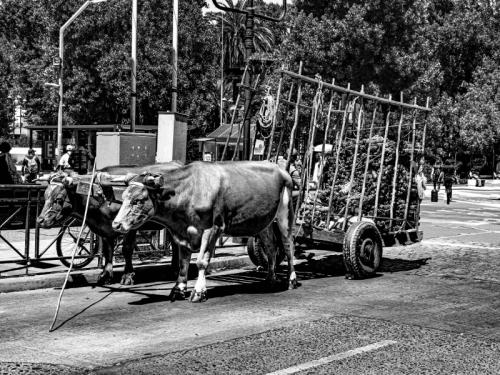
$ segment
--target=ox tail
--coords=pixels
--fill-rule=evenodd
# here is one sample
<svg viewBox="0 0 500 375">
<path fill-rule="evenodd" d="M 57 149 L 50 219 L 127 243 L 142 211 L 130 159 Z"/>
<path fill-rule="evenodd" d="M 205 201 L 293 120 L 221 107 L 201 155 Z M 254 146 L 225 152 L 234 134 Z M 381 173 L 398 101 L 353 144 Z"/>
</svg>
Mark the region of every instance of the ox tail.
<svg viewBox="0 0 500 375">
<path fill-rule="evenodd" d="M 284 185 L 281 193 L 280 202 L 278 208 L 276 217 L 277 227 L 273 224 L 273 231 L 276 227 L 281 233 L 281 235 L 291 238 L 293 231 L 293 227 L 295 218 L 293 205 L 292 190 L 291 182 L 289 187 L 288 184 Z"/>
<path fill-rule="evenodd" d="M 293 237 L 294 217 L 292 193 L 291 182 L 289 186 L 285 185 L 282 191 L 280 202 L 276 219 L 276 223 L 281 235 L 276 237 L 280 238 L 288 261 L 289 289 L 297 288 L 297 279 L 294 267 L 294 241 Z"/>
</svg>

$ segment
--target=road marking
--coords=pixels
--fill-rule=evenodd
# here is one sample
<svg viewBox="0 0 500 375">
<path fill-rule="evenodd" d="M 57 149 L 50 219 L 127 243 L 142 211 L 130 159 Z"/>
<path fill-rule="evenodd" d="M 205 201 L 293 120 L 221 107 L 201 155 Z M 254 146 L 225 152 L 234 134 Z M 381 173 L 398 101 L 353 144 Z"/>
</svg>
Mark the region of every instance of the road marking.
<svg viewBox="0 0 500 375">
<path fill-rule="evenodd" d="M 344 352 L 321 358 L 317 360 L 312 361 L 301 364 L 266 374 L 269 375 L 283 375 L 292 374 L 312 368 L 327 364 L 331 362 L 344 359 L 360 354 L 379 349 L 383 347 L 395 344 L 398 342 L 391 340 L 384 340 L 376 343 L 354 349 Z"/>
<path fill-rule="evenodd" d="M 492 250 L 496 250 L 500 247 L 496 246 L 491 246 L 478 244 L 462 243 L 452 243 L 445 241 L 437 241 L 430 239 L 422 243 L 426 245 L 456 247 L 468 249 L 477 249 Z"/>
</svg>

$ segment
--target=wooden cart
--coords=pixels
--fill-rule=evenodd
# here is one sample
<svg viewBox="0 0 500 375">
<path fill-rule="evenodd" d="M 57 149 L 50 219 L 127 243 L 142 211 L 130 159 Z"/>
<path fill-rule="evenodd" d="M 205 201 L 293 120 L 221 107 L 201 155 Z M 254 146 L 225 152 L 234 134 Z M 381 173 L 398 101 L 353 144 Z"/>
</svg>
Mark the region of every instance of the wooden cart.
<svg viewBox="0 0 500 375">
<path fill-rule="evenodd" d="M 258 130 L 257 139 L 265 143 L 264 159 L 274 162 L 296 149 L 302 157 L 302 180 L 295 208 L 296 223 L 295 242 L 309 244 L 320 242 L 331 244 L 332 249 L 341 249 L 348 278 L 363 278 L 374 274 L 380 266 L 383 246 L 406 245 L 421 241 L 423 232 L 419 229 L 420 202 L 425 188 L 423 173 L 427 118 L 430 111 L 428 98 L 425 107 L 417 105 L 417 97 L 410 104 L 404 102 L 402 92 L 398 100 L 366 93 L 363 87 L 358 91 L 323 81 L 319 76 L 311 78 L 301 74 L 302 63 L 297 74 L 283 69 L 274 95 L 264 101 L 272 106 L 259 113 L 268 113 L 267 121 L 257 118 Z M 251 239 L 248 248 L 252 260 L 258 265 L 264 265 L 265 257 L 258 243 Z M 278 261 L 282 260 L 283 254 L 279 252 Z M 286 163 L 288 169 L 290 163 L 289 159 Z"/>
</svg>

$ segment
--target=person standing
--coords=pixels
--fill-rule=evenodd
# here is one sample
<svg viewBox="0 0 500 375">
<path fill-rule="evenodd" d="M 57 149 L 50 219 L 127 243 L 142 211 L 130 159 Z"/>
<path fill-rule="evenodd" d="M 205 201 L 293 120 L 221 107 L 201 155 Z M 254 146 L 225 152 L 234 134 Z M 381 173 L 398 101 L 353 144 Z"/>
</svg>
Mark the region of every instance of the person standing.
<svg viewBox="0 0 500 375">
<path fill-rule="evenodd" d="M 440 190 L 440 186 L 443 181 L 443 172 L 440 164 L 435 164 L 432 169 L 431 174 L 434 190 L 438 191 Z"/>
<path fill-rule="evenodd" d="M 447 200 L 447 205 L 448 203 L 449 205 L 452 200 L 452 190 L 453 182 L 454 184 L 456 178 L 455 173 L 455 168 L 454 164 L 452 160 L 447 160 L 444 167 L 443 176 L 443 180 L 445 188 Z"/>
<path fill-rule="evenodd" d="M 34 149 L 29 149 L 27 154 L 22 163 L 22 174 L 24 177 L 26 183 L 32 183 L 38 176 L 41 170 L 41 164 L 39 158 L 35 155 L 36 153 Z"/>
<path fill-rule="evenodd" d="M 14 162 L 10 154 L 11 146 L 8 142 L 2 142 L 0 145 L 0 184 L 18 184 L 22 182 L 19 173 L 18 173 Z"/>
<path fill-rule="evenodd" d="M 70 163 L 70 159 L 74 149 L 75 148 L 71 145 L 67 145 L 66 148 L 66 153 L 63 154 L 60 159 L 58 163 L 57 170 L 59 171 L 63 171 L 67 169 L 72 169 L 72 165 Z"/>
</svg>

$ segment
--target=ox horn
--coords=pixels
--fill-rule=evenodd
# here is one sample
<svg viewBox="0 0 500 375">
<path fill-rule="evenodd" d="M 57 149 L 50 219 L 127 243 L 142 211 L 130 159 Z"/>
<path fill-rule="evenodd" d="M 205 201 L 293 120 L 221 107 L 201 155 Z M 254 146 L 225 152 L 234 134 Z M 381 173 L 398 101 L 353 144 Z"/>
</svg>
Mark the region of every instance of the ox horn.
<svg viewBox="0 0 500 375">
<path fill-rule="evenodd" d="M 100 185 L 103 186 L 110 186 L 112 183 L 112 178 L 113 178 L 109 173 L 105 172 L 97 172 L 95 178 L 95 182 Z"/>
<path fill-rule="evenodd" d="M 154 188 L 157 189 L 162 187 L 164 183 L 164 179 L 162 175 L 149 175 L 145 177 L 143 183 L 148 187 Z"/>
<path fill-rule="evenodd" d="M 111 183 L 123 183 L 127 185 L 135 178 L 139 175 L 138 174 L 132 173 L 128 173 L 125 175 L 110 175 L 111 179 Z"/>
<path fill-rule="evenodd" d="M 51 183 L 53 182 L 51 181 L 61 182 L 64 178 L 68 176 L 65 172 L 59 171 L 58 172 L 52 173 L 48 176 L 48 182 Z"/>
</svg>

